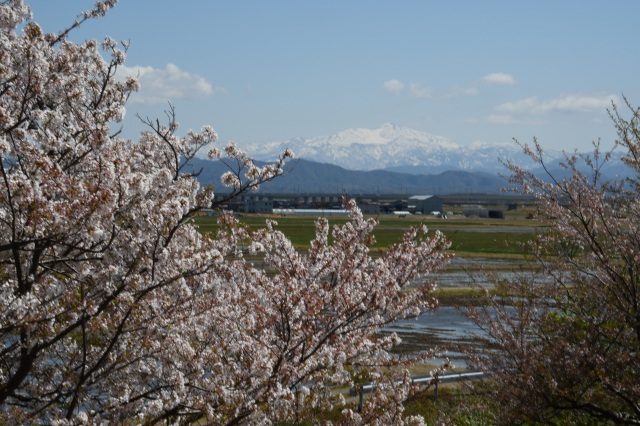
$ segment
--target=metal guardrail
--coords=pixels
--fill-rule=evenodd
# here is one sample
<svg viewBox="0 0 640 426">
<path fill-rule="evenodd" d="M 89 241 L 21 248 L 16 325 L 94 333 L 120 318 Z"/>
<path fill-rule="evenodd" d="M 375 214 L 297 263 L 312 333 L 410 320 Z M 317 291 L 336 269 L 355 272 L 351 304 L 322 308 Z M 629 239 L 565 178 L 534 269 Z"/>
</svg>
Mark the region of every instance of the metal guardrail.
<svg viewBox="0 0 640 426">
<path fill-rule="evenodd" d="M 412 384 L 425 384 L 434 383 L 434 400 L 437 400 L 438 396 L 438 385 L 441 383 L 452 383 L 473 380 L 479 380 L 485 378 L 486 374 L 483 372 L 463 372 L 459 373 L 451 373 L 439 376 L 425 376 L 412 378 Z M 364 394 L 372 392 L 375 386 L 374 384 L 366 384 L 357 390 L 352 390 L 353 394 L 359 394 L 359 410 L 362 410 Z"/>
</svg>

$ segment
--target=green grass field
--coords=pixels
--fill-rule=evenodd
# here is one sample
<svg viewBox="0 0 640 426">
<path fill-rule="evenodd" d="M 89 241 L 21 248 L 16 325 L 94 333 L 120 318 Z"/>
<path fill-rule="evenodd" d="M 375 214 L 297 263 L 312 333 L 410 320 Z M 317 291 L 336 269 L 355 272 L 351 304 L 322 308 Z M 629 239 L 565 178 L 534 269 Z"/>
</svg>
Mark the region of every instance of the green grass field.
<svg viewBox="0 0 640 426">
<path fill-rule="evenodd" d="M 451 250 L 459 256 L 513 257 L 525 255 L 520 244 L 532 239 L 537 231 L 539 224 L 518 216 L 501 219 L 475 219 L 459 218 L 443 220 L 427 216 L 413 216 L 402 219 L 392 215 L 378 215 L 380 223 L 374 233 L 377 239 L 373 249 L 383 250 L 390 245 L 400 241 L 402 234 L 411 227 L 422 223 L 427 225 L 430 231 L 441 230 L 452 243 Z M 278 224 L 277 229 L 283 232 L 299 250 L 308 249 L 311 241 L 315 236 L 315 217 L 302 215 L 281 217 L 258 215 L 242 215 L 239 219 L 244 224 L 253 229 L 264 228 L 266 219 L 274 219 Z M 199 217 L 194 220 L 202 233 L 214 232 L 217 228 L 215 217 Z M 330 226 L 342 225 L 349 220 L 346 216 L 330 216 L 329 220 Z"/>
</svg>

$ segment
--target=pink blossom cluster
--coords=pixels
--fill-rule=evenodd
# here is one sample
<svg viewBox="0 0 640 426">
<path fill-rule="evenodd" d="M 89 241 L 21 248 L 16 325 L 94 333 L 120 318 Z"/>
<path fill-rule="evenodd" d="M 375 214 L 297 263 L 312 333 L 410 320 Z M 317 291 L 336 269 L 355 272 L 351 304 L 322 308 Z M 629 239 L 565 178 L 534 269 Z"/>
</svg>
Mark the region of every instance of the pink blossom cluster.
<svg viewBox="0 0 640 426">
<path fill-rule="evenodd" d="M 502 423 L 515 423 L 640 424 L 640 208 L 640 109 L 633 107 L 626 101 L 630 118 L 623 117 L 616 104 L 609 112 L 619 137 L 609 150 L 602 149 L 600 142 L 595 142 L 593 152 L 588 154 L 566 153 L 559 173 L 547 162 L 539 142 L 522 147 L 544 174 L 540 174 L 507 163 L 515 191 L 536 197 L 537 203 L 532 216 L 545 226 L 527 246 L 536 266 L 535 273 L 521 275 L 514 279 L 498 281 L 486 305 L 469 309 L 469 315 L 486 333 L 491 349 L 476 353 L 475 363 L 494 378 L 496 386 L 493 390 L 492 403 L 499 402 L 501 409 L 495 418 Z M 616 158 L 621 160 L 615 168 L 609 167 Z"/>
<path fill-rule="evenodd" d="M 63 32 L 48 35 L 30 18 L 29 9 L 19 0 L 0 1 L 0 423 L 166 423 L 257 424 L 313 418 L 319 412 L 338 407 L 351 424 L 421 424 L 420 418 L 404 418 L 402 402 L 413 392 L 405 366 L 433 355 L 429 352 L 410 359 L 389 354 L 399 340 L 396 335 L 385 336 L 379 331 L 391 322 L 434 308 L 433 285 L 418 277 L 446 263 L 448 243 L 442 234 L 417 227 L 379 256 L 370 254 L 376 220 L 364 218 L 352 201 L 346 201 L 352 221 L 332 228 L 324 218 L 316 223 L 316 235 L 308 252 L 298 252 L 272 221 L 259 231 L 250 231 L 231 216 L 222 214 L 217 235 L 201 235 L 190 220 L 198 211 L 211 205 L 214 190 L 200 187 L 188 165 L 200 149 L 215 142 L 216 134 L 210 127 L 178 137 L 173 107 L 168 113 L 169 124 L 146 119 L 149 129 L 136 141 L 122 139 L 112 128 L 124 117 L 127 98 L 139 85 L 134 79 L 119 81 L 113 78 L 128 49 L 110 39 L 73 44 L 66 35 L 86 19 L 103 16 L 115 1 L 100 2 Z M 288 150 L 275 163 L 259 167 L 233 144 L 209 154 L 230 165 L 221 182 L 240 194 L 281 175 Z M 360 413 L 335 390 L 340 386 L 353 386 L 362 378 L 376 382 L 376 391 Z M 267 268 L 258 268 L 244 258 L 248 254 L 263 256 Z"/>
</svg>

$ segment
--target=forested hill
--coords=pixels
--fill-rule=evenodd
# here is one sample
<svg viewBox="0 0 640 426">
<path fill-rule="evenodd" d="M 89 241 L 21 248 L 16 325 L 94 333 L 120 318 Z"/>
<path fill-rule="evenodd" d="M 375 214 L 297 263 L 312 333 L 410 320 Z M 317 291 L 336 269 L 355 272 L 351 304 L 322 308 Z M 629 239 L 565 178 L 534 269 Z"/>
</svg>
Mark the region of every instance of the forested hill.
<svg viewBox="0 0 640 426">
<path fill-rule="evenodd" d="M 418 175 L 378 170 L 368 171 L 348 170 L 335 165 L 298 159 L 289 162 L 285 167 L 285 175 L 278 178 L 264 185 L 260 190 L 271 193 L 319 192 L 326 193 L 405 193 L 409 194 L 424 193 L 498 193 L 506 183 L 504 178 L 484 172 L 450 171 L 429 175 Z M 212 184 L 216 190 L 221 191 L 220 175 L 228 170 L 220 161 L 196 159 L 193 163 L 194 172 L 202 170 L 198 178 L 202 185 Z"/>
</svg>

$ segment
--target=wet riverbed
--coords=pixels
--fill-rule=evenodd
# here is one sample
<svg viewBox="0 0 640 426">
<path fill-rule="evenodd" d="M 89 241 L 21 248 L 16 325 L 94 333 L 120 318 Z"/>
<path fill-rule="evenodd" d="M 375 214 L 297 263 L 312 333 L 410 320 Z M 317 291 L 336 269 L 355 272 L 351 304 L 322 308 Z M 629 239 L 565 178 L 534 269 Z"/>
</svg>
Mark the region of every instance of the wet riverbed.
<svg viewBox="0 0 640 426">
<path fill-rule="evenodd" d="M 437 310 L 424 313 L 416 319 L 398 321 L 385 328 L 384 332 L 388 333 L 395 332 L 401 337 L 402 343 L 397 347 L 398 352 L 411 352 L 435 348 L 446 349 L 445 355 L 454 363 L 455 367 L 466 367 L 466 360 L 461 351 L 466 346 L 478 344 L 478 338 L 483 334 L 472 321 L 465 317 L 459 309 L 451 306 L 441 306 Z"/>
<path fill-rule="evenodd" d="M 387 333 L 396 332 L 402 339 L 402 343 L 398 348 L 398 352 L 410 352 L 433 348 L 447 348 L 446 356 L 454 363 L 455 367 L 466 367 L 466 360 L 461 351 L 468 346 L 481 344 L 479 338 L 483 336 L 483 332 L 469 319 L 464 315 L 462 310 L 453 306 L 440 306 L 437 310 L 426 312 L 416 319 L 399 321 L 392 324 L 383 331 Z M 482 286 L 489 287 L 493 285 L 492 279 L 513 279 L 520 274 L 531 273 L 529 266 L 525 261 L 519 261 L 498 259 L 494 260 L 459 258 L 454 258 L 448 268 L 429 275 L 429 279 L 434 281 L 439 288 Z"/>
<path fill-rule="evenodd" d="M 499 259 L 461 258 L 453 258 L 449 264 L 441 270 L 429 274 L 427 278 L 436 283 L 438 287 L 444 288 L 451 287 L 468 287 L 476 285 L 485 286 L 489 286 L 493 285 L 490 276 L 501 280 L 515 278 L 517 274 L 520 274 L 530 269 L 530 265 L 526 262 L 521 260 Z"/>
</svg>

